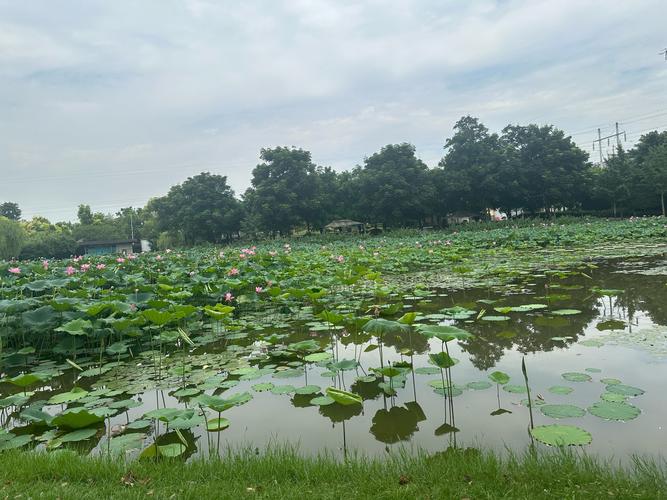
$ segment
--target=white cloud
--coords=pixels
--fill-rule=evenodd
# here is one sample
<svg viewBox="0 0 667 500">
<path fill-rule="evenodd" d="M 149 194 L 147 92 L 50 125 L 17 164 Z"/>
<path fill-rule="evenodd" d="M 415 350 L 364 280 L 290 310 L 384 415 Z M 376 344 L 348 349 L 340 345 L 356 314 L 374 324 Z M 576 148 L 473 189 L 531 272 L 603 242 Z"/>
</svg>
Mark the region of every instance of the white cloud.
<svg viewBox="0 0 667 500">
<path fill-rule="evenodd" d="M 667 123 L 664 93 L 667 65 L 656 53 L 665 46 L 663 20 L 667 9 L 663 1 L 605 2 L 594 0 L 481 0 L 473 2 L 426 0 L 388 1 L 319 0 L 215 2 L 211 0 L 157 0 L 96 3 L 64 0 L 56 10 L 48 0 L 25 2 L 0 1 L 0 182 L 0 200 L 18 200 L 27 216 L 38 212 L 55 219 L 73 217 L 80 201 L 106 212 L 130 203 L 142 203 L 190 175 L 206 169 L 227 175 L 238 193 L 247 187 L 260 147 L 284 144 L 309 148 L 318 162 L 348 169 L 388 142 L 411 141 L 429 164 L 436 164 L 453 123 L 463 114 L 475 114 L 496 131 L 509 122 L 548 121 L 570 132 L 591 129 L 574 137 L 589 146 L 594 127 L 653 113 L 659 116 L 627 125 L 630 133 Z"/>
</svg>

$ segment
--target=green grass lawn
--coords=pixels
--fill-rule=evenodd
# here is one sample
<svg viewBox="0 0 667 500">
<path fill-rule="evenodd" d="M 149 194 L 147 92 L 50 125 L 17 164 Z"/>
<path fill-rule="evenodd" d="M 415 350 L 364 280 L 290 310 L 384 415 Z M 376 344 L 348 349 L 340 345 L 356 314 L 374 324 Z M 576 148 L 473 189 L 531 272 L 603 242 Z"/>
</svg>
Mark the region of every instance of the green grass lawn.
<svg viewBox="0 0 667 500">
<path fill-rule="evenodd" d="M 667 467 L 664 462 L 637 459 L 627 468 L 572 453 L 547 453 L 502 459 L 492 454 L 469 449 L 464 451 L 448 452 L 429 456 L 388 458 L 383 460 L 351 459 L 346 462 L 325 457 L 307 458 L 288 450 L 271 451 L 266 454 L 240 453 L 221 460 L 197 461 L 185 464 L 180 461 L 129 462 L 81 457 L 71 452 L 47 453 L 9 452 L 0 455 L 0 498 L 199 498 L 346 498 L 453 498 L 457 499 L 504 498 L 568 498 L 639 498 L 652 499 L 667 498 Z"/>
</svg>

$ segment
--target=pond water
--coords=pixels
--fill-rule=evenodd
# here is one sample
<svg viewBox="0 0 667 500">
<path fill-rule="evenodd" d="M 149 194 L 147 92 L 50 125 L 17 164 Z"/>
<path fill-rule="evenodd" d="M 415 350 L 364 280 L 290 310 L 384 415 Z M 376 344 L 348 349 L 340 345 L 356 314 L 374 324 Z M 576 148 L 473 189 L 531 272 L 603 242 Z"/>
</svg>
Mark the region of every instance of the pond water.
<svg viewBox="0 0 667 500">
<path fill-rule="evenodd" d="M 396 319 L 408 311 L 419 312 L 415 324 L 454 325 L 472 334 L 473 338 L 448 342 L 447 347 L 458 363 L 450 369 L 454 389 L 451 401 L 443 396 L 441 371 L 430 362 L 428 355 L 442 351 L 442 341 L 411 331 L 385 333 L 382 338 L 325 324 L 308 307 L 296 318 L 273 311 L 256 311 L 275 327 L 256 332 L 224 333 L 226 340 L 193 349 L 183 361 L 179 349 L 159 358 L 160 376 L 155 376 L 155 350 L 134 359 L 119 354 L 119 367 L 109 366 L 101 377 L 85 377 L 76 385 L 92 393 L 72 404 L 103 408 L 133 398 L 136 402 L 119 406 L 128 411 L 110 412 L 105 426 L 97 429 L 95 435 L 75 445 L 86 451 L 106 451 L 110 432 L 136 436 L 133 448 L 146 448 L 156 435 L 167 433 L 164 423 L 124 425 L 141 420 L 144 413 L 157 408 L 198 408 L 195 397 L 204 392 L 224 398 L 247 391 L 253 399 L 221 413 L 230 426 L 221 432 L 207 432 L 205 423 L 181 425 L 179 437 L 172 431 L 161 443 L 188 441 L 186 456 L 211 453 L 220 448 L 258 448 L 287 443 L 313 454 L 326 451 L 340 456 L 351 453 L 380 456 L 399 449 L 441 451 L 450 446 L 475 446 L 502 451 L 508 448 L 520 451 L 530 444 L 530 415 L 521 366 L 524 358 L 532 399 L 533 426 L 560 424 L 577 426 L 591 434 L 592 441 L 583 449 L 602 456 L 626 459 L 633 454 L 659 455 L 667 442 L 667 405 L 663 396 L 667 371 L 667 293 L 664 258 L 605 262 L 582 273 L 566 271 L 522 276 L 509 285 L 450 292 L 440 290 L 402 298 L 400 310 L 388 318 Z M 332 372 L 331 359 L 302 363 L 304 355 L 286 354 L 285 346 L 312 339 L 339 364 Z M 614 404 L 626 403 L 642 412 L 617 419 L 598 417 L 589 411 L 604 395 Z M 330 385 L 359 394 L 364 404 L 312 404 Z M 16 434 L 44 432 L 20 419 L 16 407 L 3 410 L 0 422 Z M 69 370 L 34 395 L 43 400 L 73 388 L 75 373 Z M 371 369 L 410 361 L 414 367 L 384 385 Z M 544 405 L 573 405 L 575 416 L 560 419 L 543 414 Z M 506 372 L 511 381 L 499 387 L 488 378 L 493 371 Z M 66 406 L 54 403 L 40 409 L 53 416 Z M 0 397 L 21 393 L 5 383 L 0 386 Z M 541 305 L 521 311 L 504 309 L 528 304 Z M 318 385 L 307 394 L 294 394 L 300 387 Z M 371 300 L 354 312 L 364 314 Z M 218 414 L 209 410 L 207 419 L 218 418 Z M 385 306 L 396 302 L 396 298 L 387 297 Z"/>
</svg>

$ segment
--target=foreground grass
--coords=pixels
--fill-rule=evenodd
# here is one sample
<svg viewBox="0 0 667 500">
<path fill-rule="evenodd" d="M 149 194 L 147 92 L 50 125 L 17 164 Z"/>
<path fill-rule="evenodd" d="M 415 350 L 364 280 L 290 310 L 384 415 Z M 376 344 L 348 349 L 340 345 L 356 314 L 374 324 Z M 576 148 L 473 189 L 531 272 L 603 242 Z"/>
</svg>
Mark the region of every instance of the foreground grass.
<svg viewBox="0 0 667 500">
<path fill-rule="evenodd" d="M 196 461 L 186 464 L 177 461 L 139 462 L 84 458 L 70 452 L 42 453 L 11 452 L 0 455 L 0 498 L 159 498 L 434 498 L 478 498 L 641 498 L 652 499 L 667 498 L 667 469 L 664 463 L 636 459 L 630 467 L 624 468 L 587 457 L 578 457 L 575 453 L 531 454 L 501 459 L 492 454 L 469 450 L 417 457 L 405 456 L 383 460 L 353 459 L 343 462 L 326 457 L 306 458 L 288 450 L 272 451 L 259 456 L 249 453 L 234 454 L 222 460 Z"/>
</svg>

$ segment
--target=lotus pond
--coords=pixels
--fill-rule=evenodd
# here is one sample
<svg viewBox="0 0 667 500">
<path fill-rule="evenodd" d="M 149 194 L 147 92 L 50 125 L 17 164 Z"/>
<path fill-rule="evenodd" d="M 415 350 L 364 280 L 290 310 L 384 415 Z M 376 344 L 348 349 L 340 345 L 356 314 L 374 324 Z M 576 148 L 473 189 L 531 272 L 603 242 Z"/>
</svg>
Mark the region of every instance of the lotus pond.
<svg viewBox="0 0 667 500">
<path fill-rule="evenodd" d="M 396 449 L 439 451 L 452 446 L 481 446 L 494 449 L 573 445 L 606 456 L 626 457 L 633 453 L 661 455 L 667 436 L 662 386 L 667 378 L 666 233 L 662 218 L 634 221 L 581 223 L 457 233 L 404 234 L 382 238 L 312 240 L 238 248 L 212 248 L 144 254 L 132 258 L 100 257 L 62 261 L 0 264 L 0 451 L 15 448 L 76 449 L 82 453 L 180 457 L 216 454 L 229 446 L 264 449 L 272 443 L 292 442 L 305 451 L 380 455 Z"/>
</svg>

